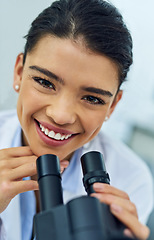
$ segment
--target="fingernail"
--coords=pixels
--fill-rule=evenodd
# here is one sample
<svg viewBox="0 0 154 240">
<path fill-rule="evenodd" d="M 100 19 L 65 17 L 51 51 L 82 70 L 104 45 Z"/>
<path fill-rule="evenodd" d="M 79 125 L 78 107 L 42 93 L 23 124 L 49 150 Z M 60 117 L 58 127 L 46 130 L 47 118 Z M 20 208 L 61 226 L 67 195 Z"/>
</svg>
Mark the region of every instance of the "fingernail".
<svg viewBox="0 0 154 240">
<path fill-rule="evenodd" d="M 120 213 L 122 211 L 122 207 L 118 205 L 114 204 L 111 204 L 111 211 L 116 213 Z"/>
<path fill-rule="evenodd" d="M 61 162 L 61 165 L 64 166 L 68 166 L 69 164 L 69 162 L 68 161 L 65 161 Z"/>
<path fill-rule="evenodd" d="M 101 183 L 94 183 L 93 186 L 95 190 L 101 190 L 102 192 L 103 188 L 103 184 Z"/>
<path fill-rule="evenodd" d="M 132 233 L 129 229 L 125 229 L 124 231 L 124 235 L 130 238 L 135 239 Z"/>
<path fill-rule="evenodd" d="M 65 168 L 61 168 L 60 171 L 61 174 L 64 172 Z"/>
</svg>

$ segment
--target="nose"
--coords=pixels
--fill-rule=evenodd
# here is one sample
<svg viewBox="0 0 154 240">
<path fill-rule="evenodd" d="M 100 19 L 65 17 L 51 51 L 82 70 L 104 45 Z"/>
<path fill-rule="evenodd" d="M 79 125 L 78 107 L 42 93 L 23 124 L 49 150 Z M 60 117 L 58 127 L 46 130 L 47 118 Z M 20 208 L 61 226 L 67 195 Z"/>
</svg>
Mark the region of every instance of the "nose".
<svg viewBox="0 0 154 240">
<path fill-rule="evenodd" d="M 53 101 L 51 101 L 51 104 L 47 106 L 46 111 L 46 115 L 50 118 L 51 118 L 53 122 L 54 122 L 58 125 L 62 125 L 73 124 L 76 120 L 77 115 L 75 109 L 74 103 L 70 99 L 62 97 L 60 98 L 57 97 L 57 99 Z"/>
</svg>

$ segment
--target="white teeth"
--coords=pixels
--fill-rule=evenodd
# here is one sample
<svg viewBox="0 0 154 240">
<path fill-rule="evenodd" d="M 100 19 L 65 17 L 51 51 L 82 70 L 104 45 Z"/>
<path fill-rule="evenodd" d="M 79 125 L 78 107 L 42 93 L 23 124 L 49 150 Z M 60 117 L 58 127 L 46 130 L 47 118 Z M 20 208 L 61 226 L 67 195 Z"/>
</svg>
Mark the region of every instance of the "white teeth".
<svg viewBox="0 0 154 240">
<path fill-rule="evenodd" d="M 64 140 L 65 139 L 65 135 L 64 134 L 61 138 L 61 140 Z"/>
<path fill-rule="evenodd" d="M 50 131 L 48 135 L 49 137 L 54 138 L 55 136 L 55 135 L 54 131 Z"/>
<path fill-rule="evenodd" d="M 61 138 L 61 134 L 59 133 L 57 133 L 54 138 L 57 140 L 60 140 Z"/>
<path fill-rule="evenodd" d="M 47 134 L 47 136 L 56 140 L 61 140 L 61 141 L 65 139 L 66 141 L 70 136 L 71 138 L 72 134 L 64 135 L 59 134 L 61 133 L 56 133 L 52 130 L 53 131 L 49 131 L 47 128 L 43 127 L 40 123 L 40 127 L 41 131 L 45 133 L 46 136 Z"/>
<path fill-rule="evenodd" d="M 66 136 L 65 139 L 67 139 L 73 135 L 71 134 L 70 134 Z"/>
<path fill-rule="evenodd" d="M 49 130 L 47 129 L 45 129 L 45 135 L 48 135 L 49 134 Z"/>
<path fill-rule="evenodd" d="M 43 133 L 45 130 L 45 129 L 41 124 L 40 127 Z"/>
</svg>

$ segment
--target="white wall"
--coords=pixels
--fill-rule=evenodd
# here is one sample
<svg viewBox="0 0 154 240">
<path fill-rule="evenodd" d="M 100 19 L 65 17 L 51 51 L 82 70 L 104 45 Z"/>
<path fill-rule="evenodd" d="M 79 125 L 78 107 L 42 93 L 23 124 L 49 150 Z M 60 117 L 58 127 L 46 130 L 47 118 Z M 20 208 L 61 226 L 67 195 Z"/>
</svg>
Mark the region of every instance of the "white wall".
<svg viewBox="0 0 154 240">
<path fill-rule="evenodd" d="M 25 41 L 23 37 L 27 34 L 31 23 L 38 14 L 45 8 L 49 6 L 53 2 L 50 0 L 0 0 L 0 79 L 0 109 L 8 109 L 16 107 L 16 99 L 17 97 L 12 88 L 13 78 L 13 70 L 16 57 L 18 53 L 23 51 Z"/>
<path fill-rule="evenodd" d="M 107 124 L 105 124 L 104 129 L 116 137 L 121 139 L 125 141 L 129 138 L 130 130 L 133 125 L 138 125 L 148 129 L 154 131 L 154 70 L 153 72 L 154 66 L 154 14 L 153 15 L 154 7 L 154 0 L 111 0 L 120 10 L 123 15 L 126 22 L 130 30 L 133 37 L 134 47 L 133 54 L 134 52 L 134 63 L 128 76 L 128 82 L 123 86 L 124 92 L 123 98 L 116 110 Z"/>
<path fill-rule="evenodd" d="M 107 131 L 112 135 L 125 141 L 128 137 L 131 124 L 143 124 L 149 128 L 154 128 L 154 70 L 153 72 L 154 66 L 154 16 L 153 12 L 154 6 L 154 0 L 111 0 L 121 11 L 127 24 L 131 31 L 134 41 L 134 64 L 128 77 L 128 81 L 124 88 L 124 94 L 123 98 L 109 122 L 104 125 L 104 130 Z M 0 0 L 0 78 L 0 110 L 14 108 L 16 104 L 16 97 L 17 97 L 12 88 L 13 70 L 16 55 L 23 50 L 25 41 L 23 37 L 27 32 L 32 21 L 38 14 L 42 10 L 50 5 L 52 1 L 48 0 Z"/>
</svg>

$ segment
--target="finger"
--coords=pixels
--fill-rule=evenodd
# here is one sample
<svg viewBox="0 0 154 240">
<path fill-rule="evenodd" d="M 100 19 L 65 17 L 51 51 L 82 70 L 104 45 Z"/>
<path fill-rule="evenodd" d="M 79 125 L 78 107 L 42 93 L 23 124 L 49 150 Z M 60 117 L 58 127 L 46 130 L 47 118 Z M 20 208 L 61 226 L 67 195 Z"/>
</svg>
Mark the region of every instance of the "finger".
<svg viewBox="0 0 154 240">
<path fill-rule="evenodd" d="M 10 191 L 12 194 L 11 198 L 12 198 L 18 194 L 29 191 L 32 191 L 39 190 L 38 182 L 33 180 L 23 180 L 21 181 L 15 182 L 11 182 Z"/>
<path fill-rule="evenodd" d="M 0 156 L 1 156 L 0 158 L 2 159 L 6 157 L 6 156 L 11 157 L 16 157 L 25 156 L 29 156 L 33 155 L 33 154 L 29 146 L 26 146 L 22 147 L 16 147 L 4 149 L 3 148 L 0 152 Z"/>
<path fill-rule="evenodd" d="M 122 222 L 124 223 L 134 235 L 137 239 L 144 240 L 146 240 L 148 237 L 150 232 L 148 227 L 142 224 L 138 221 L 137 217 L 133 215 L 128 211 L 120 206 L 113 204 L 111 204 L 110 209 L 113 214 Z"/>
<path fill-rule="evenodd" d="M 12 181 L 22 178 L 35 175 L 37 172 L 36 167 L 36 163 L 34 162 L 29 162 L 31 163 L 27 163 L 16 168 L 11 170 L 10 173 L 9 179 Z"/>
<path fill-rule="evenodd" d="M 34 162 L 36 165 L 36 160 L 37 160 L 36 156 L 25 156 L 27 157 L 23 156 L 25 157 L 20 157 L 12 159 L 12 161 L 9 160 L 5 162 L 7 163 L 5 164 L 9 164 L 7 166 L 12 169 L 15 168 L 16 168 L 27 163 Z"/>
<path fill-rule="evenodd" d="M 100 183 L 94 183 L 93 186 L 94 190 L 99 193 L 106 193 L 121 197 L 129 200 L 129 197 L 127 193 L 112 186 L 108 184 Z"/>
<path fill-rule="evenodd" d="M 132 214 L 136 216 L 137 217 L 138 217 L 137 210 L 135 204 L 130 201 L 130 200 L 123 198 L 121 198 L 121 197 L 110 194 L 103 193 L 99 194 L 101 193 L 94 193 L 90 195 L 97 198 L 101 201 L 101 202 L 106 204 L 108 205 L 115 204 L 120 206 L 128 211 Z"/>
<path fill-rule="evenodd" d="M 68 167 L 69 163 L 69 161 L 65 160 L 61 161 L 60 162 L 60 166 L 61 172 L 62 174 L 64 170 Z"/>
<path fill-rule="evenodd" d="M 4 199 L 4 205 L 5 205 L 7 201 L 9 203 L 11 199 L 15 197 L 17 194 L 28 191 L 37 190 L 39 189 L 37 181 L 33 180 L 22 180 L 20 181 L 16 181 L 10 182 L 6 181 L 2 183 L 0 187 L 1 199 Z M 2 206 L 0 206 L 0 209 L 4 207 Z"/>
<path fill-rule="evenodd" d="M 135 239 L 135 237 L 133 233 L 128 229 L 125 229 L 124 231 L 124 235 L 130 238 Z"/>
</svg>

